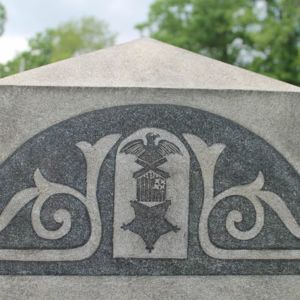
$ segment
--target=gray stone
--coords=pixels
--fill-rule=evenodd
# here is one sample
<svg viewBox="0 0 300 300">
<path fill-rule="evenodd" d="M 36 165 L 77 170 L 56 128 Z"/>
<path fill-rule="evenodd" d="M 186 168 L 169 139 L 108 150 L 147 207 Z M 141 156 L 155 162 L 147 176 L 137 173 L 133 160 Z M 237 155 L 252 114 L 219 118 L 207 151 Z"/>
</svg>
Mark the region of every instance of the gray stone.
<svg viewBox="0 0 300 300">
<path fill-rule="evenodd" d="M 300 266 L 300 207 L 298 202 L 300 198 L 300 120 L 300 88 L 215 61 L 153 40 L 143 39 L 26 72 L 0 80 L 0 192 L 0 250 L 1 298 L 79 298 L 101 298 L 108 293 L 111 299 L 214 299 L 298 299 L 300 295 L 298 275 Z"/>
<path fill-rule="evenodd" d="M 98 51 L 25 72 L 0 80 L 0 85 L 80 87 L 123 87 L 197 89 L 208 89 L 280 91 L 300 92 L 298 87 L 220 62 L 152 39 L 145 38 Z"/>
</svg>

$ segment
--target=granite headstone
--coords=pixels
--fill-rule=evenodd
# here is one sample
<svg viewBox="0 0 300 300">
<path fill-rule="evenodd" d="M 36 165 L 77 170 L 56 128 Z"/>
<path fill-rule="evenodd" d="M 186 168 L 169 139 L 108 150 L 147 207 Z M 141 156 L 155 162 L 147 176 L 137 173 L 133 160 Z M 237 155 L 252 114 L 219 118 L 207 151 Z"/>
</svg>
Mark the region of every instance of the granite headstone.
<svg viewBox="0 0 300 300">
<path fill-rule="evenodd" d="M 22 73 L 0 80 L 0 298 L 61 299 L 180 299 L 300 299 L 300 204 L 300 88 L 232 66 L 150 39 L 142 39 Z"/>
</svg>

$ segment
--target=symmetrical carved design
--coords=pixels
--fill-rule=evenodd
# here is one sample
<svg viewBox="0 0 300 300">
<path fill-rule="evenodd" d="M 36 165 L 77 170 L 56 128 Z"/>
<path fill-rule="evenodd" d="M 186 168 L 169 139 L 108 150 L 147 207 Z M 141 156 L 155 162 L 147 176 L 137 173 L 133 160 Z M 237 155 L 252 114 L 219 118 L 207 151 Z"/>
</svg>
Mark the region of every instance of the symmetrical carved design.
<svg viewBox="0 0 300 300">
<path fill-rule="evenodd" d="M 101 166 L 105 157 L 121 135 L 109 135 L 102 138 L 93 146 L 86 142 L 81 142 L 77 145 L 84 155 L 87 166 L 87 179 L 86 196 L 68 186 L 48 181 L 37 168 L 34 175 L 35 187 L 30 187 L 15 194 L 0 215 L 0 231 L 4 230 L 18 212 L 30 201 L 34 201 L 31 214 L 32 226 L 37 235 L 44 239 L 57 240 L 67 235 L 71 229 L 71 215 L 66 209 L 58 209 L 53 216 L 55 221 L 61 225 L 57 230 L 47 230 L 41 220 L 41 211 L 45 203 L 51 196 L 59 194 L 67 194 L 77 199 L 85 206 L 89 216 L 91 227 L 91 232 L 88 240 L 84 245 L 68 249 L 30 249 L 26 250 L 14 249 L 0 249 L 0 260 L 29 261 L 75 261 L 90 257 L 99 247 L 102 229 L 98 204 L 96 196 L 98 178 Z M 252 183 L 232 187 L 215 196 L 214 189 L 214 173 L 218 159 L 226 146 L 222 144 L 215 144 L 209 147 L 200 137 L 184 133 L 184 137 L 194 152 L 201 168 L 204 188 L 204 196 L 199 225 L 199 238 L 201 247 L 207 255 L 219 259 L 251 259 L 255 260 L 276 259 L 300 259 L 300 250 L 289 249 L 285 250 L 264 249 L 260 250 L 246 249 L 224 249 L 217 246 L 210 240 L 208 225 L 210 215 L 215 206 L 221 201 L 233 196 L 239 196 L 249 200 L 255 209 L 256 217 L 255 224 L 248 230 L 242 231 L 235 225 L 243 220 L 242 214 L 236 210 L 231 211 L 227 216 L 226 223 L 226 229 L 231 236 L 238 240 L 249 240 L 255 238 L 261 231 L 264 225 L 265 212 L 262 202 L 266 203 L 278 216 L 292 235 L 300 239 L 300 227 L 283 200 L 275 193 L 263 190 L 264 182 L 264 176 L 261 171 Z"/>
<path fill-rule="evenodd" d="M 39 169 L 36 170 L 34 176 L 36 187 L 28 188 L 15 194 L 3 211 L 0 216 L 0 231 L 4 229 L 18 212 L 30 201 L 34 200 L 31 216 L 32 220 L 32 226 L 38 236 L 45 239 L 56 240 L 61 238 L 68 234 L 71 228 L 71 217 L 69 212 L 64 209 L 57 210 L 54 214 L 54 220 L 61 225 L 57 230 L 49 230 L 45 228 L 41 221 L 41 211 L 44 204 L 51 196 L 59 194 L 65 194 L 73 196 L 80 201 L 86 208 L 89 216 L 91 227 L 91 232 L 88 241 L 83 245 L 75 248 L 65 249 L 30 249 L 26 250 L 12 249 L 0 249 L 0 260 L 29 261 L 71 261 L 80 260 L 90 257 L 97 249 L 100 243 L 102 226 L 100 216 L 97 198 L 96 199 L 97 183 L 100 169 L 106 155 L 121 135 L 109 135 L 102 138 L 93 146 L 86 142 L 81 142 L 76 144 L 83 153 L 86 160 L 87 168 L 87 180 L 86 195 L 83 195 L 79 192 L 71 187 L 51 182 L 44 178 Z"/>
<path fill-rule="evenodd" d="M 258 250 L 242 249 L 232 250 L 220 248 L 213 244 L 209 236 L 208 227 L 208 221 L 213 208 L 221 201 L 231 196 L 240 196 L 249 200 L 252 204 L 256 213 L 256 220 L 254 226 L 250 229 L 246 231 L 241 231 L 236 227 L 236 223 L 241 222 L 243 218 L 242 214 L 236 210 L 231 211 L 228 215 L 226 221 L 226 229 L 230 235 L 239 240 L 248 240 L 258 236 L 264 225 L 264 209 L 262 205 L 262 201 L 269 205 L 278 216 L 290 232 L 295 237 L 300 238 L 300 227 L 283 200 L 279 196 L 272 192 L 263 190 L 264 182 L 264 175 L 260 172 L 255 181 L 250 184 L 232 187 L 217 195 L 214 195 L 214 173 L 217 161 L 225 147 L 223 144 L 216 144 L 209 146 L 197 136 L 189 134 L 184 134 L 185 138 L 190 145 L 196 156 L 201 168 L 204 188 L 204 197 L 199 226 L 199 238 L 201 246 L 207 255 L 220 259 L 271 259 L 300 259 L 300 250 L 272 250 L 268 249 Z"/>
</svg>

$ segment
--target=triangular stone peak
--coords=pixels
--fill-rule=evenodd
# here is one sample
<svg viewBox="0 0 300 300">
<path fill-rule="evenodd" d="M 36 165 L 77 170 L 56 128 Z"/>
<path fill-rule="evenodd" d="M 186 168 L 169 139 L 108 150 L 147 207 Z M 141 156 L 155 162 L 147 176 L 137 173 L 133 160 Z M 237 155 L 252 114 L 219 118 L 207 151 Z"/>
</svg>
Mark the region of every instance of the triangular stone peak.
<svg viewBox="0 0 300 300">
<path fill-rule="evenodd" d="M 136 87 L 192 89 L 213 89 L 283 91 L 300 91 L 298 87 L 276 80 L 200 55 L 152 39 L 144 38 L 120 45 L 101 50 L 28 71 L 0 80 L 0 85 L 33 86 L 55 86 L 88 87 Z"/>
</svg>

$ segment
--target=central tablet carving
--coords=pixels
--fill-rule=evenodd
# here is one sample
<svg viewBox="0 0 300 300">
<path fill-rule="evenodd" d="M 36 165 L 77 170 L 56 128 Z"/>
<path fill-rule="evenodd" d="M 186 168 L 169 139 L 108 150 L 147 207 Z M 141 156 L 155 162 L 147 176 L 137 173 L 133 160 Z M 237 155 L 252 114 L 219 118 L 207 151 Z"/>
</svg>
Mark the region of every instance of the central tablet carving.
<svg viewBox="0 0 300 300">
<path fill-rule="evenodd" d="M 135 217 L 130 223 L 122 225 L 122 229 L 130 231 L 139 235 L 145 243 L 146 249 L 151 253 L 157 240 L 163 235 L 171 231 L 177 232 L 180 228 L 173 224 L 166 219 L 166 212 L 171 204 L 171 200 L 167 200 L 167 181 L 171 174 L 158 167 L 167 162 L 167 156 L 172 155 L 182 155 L 180 149 L 173 143 L 163 139 L 156 143 L 155 140 L 161 136 L 150 132 L 146 134 L 146 145 L 142 139 L 137 139 L 129 142 L 121 149 L 120 153 L 135 155 L 137 158 L 135 162 L 143 167 L 132 174 L 136 182 L 136 201 L 129 201 L 135 212 Z"/>
<path fill-rule="evenodd" d="M 114 209 L 114 234 L 113 241 L 114 257 L 151 258 L 177 258 L 182 259 L 187 257 L 188 218 L 189 196 L 190 156 L 185 146 L 179 138 L 169 131 L 158 128 L 142 128 L 128 136 L 119 145 L 116 158 Z"/>
</svg>

